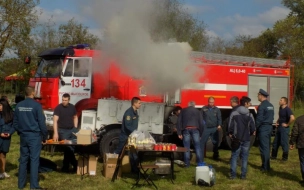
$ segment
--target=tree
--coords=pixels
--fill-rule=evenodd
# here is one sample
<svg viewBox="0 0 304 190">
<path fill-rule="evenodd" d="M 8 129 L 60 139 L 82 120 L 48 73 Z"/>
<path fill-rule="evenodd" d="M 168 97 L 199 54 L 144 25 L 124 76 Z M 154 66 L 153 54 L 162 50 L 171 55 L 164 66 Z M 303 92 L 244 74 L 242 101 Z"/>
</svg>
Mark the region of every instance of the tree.
<svg viewBox="0 0 304 190">
<path fill-rule="evenodd" d="M 208 38 L 206 34 L 206 26 L 203 21 L 196 19 L 189 13 L 187 11 L 178 0 L 163 0 L 158 2 L 159 4 L 156 12 L 153 12 L 154 15 L 157 14 L 155 21 L 151 25 L 151 32 L 152 38 L 156 41 L 167 41 L 173 39 L 179 42 L 187 42 L 190 44 L 194 51 L 203 51 L 208 43 Z"/>
<path fill-rule="evenodd" d="M 67 24 L 61 24 L 58 29 L 58 38 L 59 45 L 64 47 L 75 44 L 87 43 L 91 45 L 92 47 L 96 47 L 100 39 L 95 35 L 90 33 L 87 27 L 80 23 L 76 22 L 74 18 L 70 19 Z"/>
<path fill-rule="evenodd" d="M 273 30 L 278 40 L 277 46 L 283 57 L 291 57 L 291 60 L 295 67 L 294 71 L 294 94 L 296 99 L 299 99 L 298 95 L 304 90 L 304 77 L 303 73 L 304 69 L 304 27 L 298 24 L 298 16 L 288 16 L 288 17 L 275 23 Z"/>
<path fill-rule="evenodd" d="M 9 50 L 13 52 L 19 56 L 23 55 L 19 47 L 28 45 L 30 38 L 31 31 L 36 25 L 38 16 L 37 12 L 35 8 L 39 2 L 39 0 L 2 0 L 0 3 L 0 58 L 3 57 L 5 50 Z"/>
<path fill-rule="evenodd" d="M 296 22 L 302 25 L 304 24 L 304 20 L 303 22 L 304 16 L 304 1 L 302 0 L 282 0 L 282 4 L 291 10 L 291 14 L 290 12 L 289 16 L 295 16 L 296 20 Z"/>
</svg>

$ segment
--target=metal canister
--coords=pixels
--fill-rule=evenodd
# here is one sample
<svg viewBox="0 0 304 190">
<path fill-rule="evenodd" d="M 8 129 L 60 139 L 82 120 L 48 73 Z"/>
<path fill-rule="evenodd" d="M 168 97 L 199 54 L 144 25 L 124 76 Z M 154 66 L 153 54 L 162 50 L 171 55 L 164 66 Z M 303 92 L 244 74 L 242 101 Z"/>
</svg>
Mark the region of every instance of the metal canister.
<svg viewBox="0 0 304 190">
<path fill-rule="evenodd" d="M 165 144 L 163 144 L 162 149 L 164 151 L 168 150 L 167 149 L 167 145 Z"/>
</svg>

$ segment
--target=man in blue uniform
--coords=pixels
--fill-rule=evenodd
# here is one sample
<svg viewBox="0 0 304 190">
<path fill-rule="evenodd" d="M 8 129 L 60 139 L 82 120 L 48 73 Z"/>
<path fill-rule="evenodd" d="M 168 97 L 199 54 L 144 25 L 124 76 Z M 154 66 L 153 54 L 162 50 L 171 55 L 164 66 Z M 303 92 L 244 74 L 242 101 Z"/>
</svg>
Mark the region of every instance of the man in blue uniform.
<svg viewBox="0 0 304 190">
<path fill-rule="evenodd" d="M 133 105 L 128 109 L 126 110 L 123 116 L 121 131 L 119 138 L 119 144 L 117 148 L 113 153 L 120 154 L 124 146 L 127 141 L 129 136 L 133 131 L 137 130 L 138 126 L 139 116 L 137 110 L 140 108 L 141 104 L 140 98 L 136 97 L 133 97 L 131 101 L 131 105 Z M 138 171 L 136 157 L 135 159 L 133 154 L 130 158 L 131 168 L 133 173 L 137 173 Z"/>
<path fill-rule="evenodd" d="M 222 120 L 221 116 L 221 112 L 218 107 L 215 106 L 215 100 L 213 97 L 209 97 L 208 100 L 208 105 L 202 107 L 201 112 L 204 121 L 206 126 L 206 128 L 203 135 L 201 139 L 201 149 L 203 154 L 202 161 L 204 161 L 204 157 L 205 147 L 210 136 L 213 144 L 213 159 L 218 160 L 219 158 L 219 153 L 218 149 L 219 143 L 219 130 L 221 130 Z"/>
<path fill-rule="evenodd" d="M 258 132 L 259 143 L 259 147 L 262 161 L 261 171 L 266 172 L 270 171 L 270 146 L 271 140 L 272 126 L 274 118 L 274 108 L 272 104 L 266 99 L 269 95 L 265 90 L 261 89 L 260 88 L 258 95 L 258 99 L 261 103 L 258 108 L 257 112 L 256 121 L 256 128 Z"/>
<path fill-rule="evenodd" d="M 286 97 L 282 97 L 279 102 L 280 107 L 279 110 L 279 117 L 276 123 L 277 130 L 275 136 L 275 138 L 272 145 L 272 150 L 271 159 L 276 159 L 277 157 L 279 146 L 281 145 L 283 150 L 282 161 L 287 161 L 288 159 L 289 148 L 288 143 L 289 139 L 290 125 L 295 119 L 295 118 L 292 111 L 288 106 L 288 98 Z"/>
<path fill-rule="evenodd" d="M 48 133 L 42 108 L 40 104 L 34 100 L 33 100 L 35 92 L 34 88 L 30 87 L 25 88 L 26 99 L 18 103 L 15 110 L 13 124 L 14 127 L 20 136 L 20 157 L 19 161 L 18 184 L 18 188 L 22 189 L 26 186 L 27 164 L 30 158 L 30 189 L 42 189 L 39 185 L 38 179 L 38 175 L 39 159 L 42 146 L 42 142 L 46 141 Z"/>
</svg>

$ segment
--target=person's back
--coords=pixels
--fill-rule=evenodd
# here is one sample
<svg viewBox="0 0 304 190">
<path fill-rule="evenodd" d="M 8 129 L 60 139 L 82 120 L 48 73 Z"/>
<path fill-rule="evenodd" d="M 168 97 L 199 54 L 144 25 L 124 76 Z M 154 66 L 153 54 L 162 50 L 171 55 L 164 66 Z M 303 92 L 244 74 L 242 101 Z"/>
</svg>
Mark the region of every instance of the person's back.
<svg viewBox="0 0 304 190">
<path fill-rule="evenodd" d="M 47 138 L 47 130 L 45 122 L 45 117 L 42 108 L 40 104 L 33 100 L 35 93 L 34 88 L 30 87 L 26 87 L 25 91 L 27 98 L 17 104 L 14 115 L 13 126 L 20 136 L 20 154 L 18 176 L 18 188 L 22 189 L 26 186 L 27 164 L 30 159 L 30 189 L 40 189 L 38 175 L 39 159 L 42 146 L 42 141 L 45 141 Z"/>
<path fill-rule="evenodd" d="M 250 114 L 249 110 L 243 106 L 239 106 L 235 111 L 239 113 L 238 114 L 234 115 L 231 122 L 231 126 L 229 128 L 229 134 L 232 130 L 236 135 L 236 138 L 241 139 L 244 141 L 250 141 L 250 136 L 255 130 L 254 120 L 252 114 Z"/>
<path fill-rule="evenodd" d="M 16 105 L 14 116 L 14 122 L 17 122 L 18 128 L 16 128 L 18 134 L 23 134 L 37 132 L 37 133 L 41 133 L 46 140 L 47 133 L 47 129 L 45 126 L 45 117 L 43 113 L 39 113 L 42 111 L 41 105 L 37 102 L 35 101 L 31 98 L 26 98 L 26 99 L 20 102 Z"/>
</svg>

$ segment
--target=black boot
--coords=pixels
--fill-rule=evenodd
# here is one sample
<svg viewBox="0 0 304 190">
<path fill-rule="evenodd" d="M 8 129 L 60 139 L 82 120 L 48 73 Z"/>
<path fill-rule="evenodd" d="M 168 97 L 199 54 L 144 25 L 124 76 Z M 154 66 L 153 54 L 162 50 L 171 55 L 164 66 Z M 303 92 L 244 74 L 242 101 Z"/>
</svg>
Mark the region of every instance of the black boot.
<svg viewBox="0 0 304 190">
<path fill-rule="evenodd" d="M 288 159 L 288 151 L 287 153 L 285 152 L 284 152 L 282 157 L 282 161 L 287 161 Z"/>
</svg>

